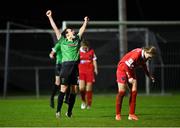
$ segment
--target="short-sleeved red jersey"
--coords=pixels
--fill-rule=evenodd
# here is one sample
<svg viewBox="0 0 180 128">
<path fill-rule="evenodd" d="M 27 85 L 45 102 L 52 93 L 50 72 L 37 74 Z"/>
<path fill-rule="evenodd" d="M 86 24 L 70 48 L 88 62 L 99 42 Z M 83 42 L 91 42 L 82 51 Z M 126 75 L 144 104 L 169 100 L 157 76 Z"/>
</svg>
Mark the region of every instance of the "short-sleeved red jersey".
<svg viewBox="0 0 180 128">
<path fill-rule="evenodd" d="M 129 52 L 120 60 L 119 65 L 120 63 L 124 63 L 129 67 L 127 68 L 134 69 L 139 66 L 143 65 L 147 62 L 146 61 L 144 58 L 144 50 L 143 52 L 142 48 L 137 48 Z"/>
<path fill-rule="evenodd" d="M 128 72 L 130 76 L 128 77 L 136 78 L 135 74 L 135 70 L 134 72 L 135 68 L 136 68 L 140 66 L 142 67 L 146 74 L 147 75 L 149 76 L 149 73 L 147 69 L 146 63 L 146 59 L 144 57 L 144 50 L 143 52 L 142 48 L 137 48 L 133 50 L 124 55 L 122 59 L 119 61 L 118 65 L 117 72 L 121 72 L 123 71 Z M 118 73 L 119 75 L 117 77 L 122 73 Z"/>
<path fill-rule="evenodd" d="M 80 59 L 79 68 L 79 72 L 93 72 L 94 73 L 93 59 L 94 60 L 98 59 L 97 58 L 95 54 L 93 49 L 89 49 L 88 51 L 84 51 L 81 47 L 80 49 Z"/>
<path fill-rule="evenodd" d="M 83 50 L 81 46 L 80 51 L 80 56 L 79 71 L 79 80 L 83 80 L 87 82 L 93 82 L 95 81 L 94 72 L 94 68 L 93 61 L 97 59 L 93 49 L 90 49 L 86 51 Z"/>
</svg>

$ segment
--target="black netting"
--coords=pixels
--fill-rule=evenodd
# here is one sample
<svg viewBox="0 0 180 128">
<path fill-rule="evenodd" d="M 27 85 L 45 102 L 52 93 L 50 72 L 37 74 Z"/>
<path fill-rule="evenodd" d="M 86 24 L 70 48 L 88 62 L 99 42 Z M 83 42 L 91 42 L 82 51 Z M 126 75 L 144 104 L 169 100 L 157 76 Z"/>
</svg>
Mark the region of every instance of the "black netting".
<svg viewBox="0 0 180 128">
<path fill-rule="evenodd" d="M 9 38 L 10 42 L 9 51 L 8 85 L 7 92 L 8 95 L 19 93 L 28 94 L 35 94 L 36 78 L 37 74 L 39 79 L 40 94 L 48 93 L 49 95 L 51 87 L 54 83 L 54 71 L 55 61 L 49 59 L 49 53 L 54 45 L 55 41 L 54 34 L 48 33 L 37 33 L 11 33 Z M 128 28 L 127 39 L 128 37 L 128 51 L 135 48 L 140 47 L 145 47 L 147 42 L 149 46 L 150 45 L 155 45 L 158 49 L 158 54 L 155 59 L 150 62 L 150 70 L 154 73 L 156 78 L 159 85 L 156 89 L 160 92 L 162 88 L 163 83 L 165 90 L 175 90 L 179 89 L 179 66 L 179 54 L 180 49 L 179 38 L 179 33 L 177 28 L 171 29 L 170 28 L 166 29 L 164 27 L 157 29 L 157 27 L 152 27 L 150 28 Z M 98 32 L 87 32 L 84 34 L 84 38 L 89 41 L 92 48 L 94 48 L 97 58 L 99 73 L 100 74 L 96 77 L 96 81 L 94 87 L 94 91 L 99 93 L 104 92 L 117 92 L 116 73 L 116 69 L 119 59 L 120 61 L 119 44 L 119 36 L 118 31 L 104 32 Z M 1 95 L 3 92 L 4 68 L 5 60 L 6 38 L 6 34 L 1 34 L 0 55 L 1 58 L 0 63 L 0 83 Z M 143 72 L 141 69 L 137 69 L 138 83 L 138 87 L 140 91 L 145 92 L 145 77 Z M 161 67 L 165 65 L 167 67 Z M 173 65 L 177 65 L 174 68 Z"/>
</svg>

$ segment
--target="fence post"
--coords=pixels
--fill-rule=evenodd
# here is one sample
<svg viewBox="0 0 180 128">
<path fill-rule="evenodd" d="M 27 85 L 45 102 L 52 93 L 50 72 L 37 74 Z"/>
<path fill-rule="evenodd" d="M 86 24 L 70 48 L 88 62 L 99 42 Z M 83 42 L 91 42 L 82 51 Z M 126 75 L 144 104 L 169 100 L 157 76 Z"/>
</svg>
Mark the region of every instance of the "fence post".
<svg viewBox="0 0 180 128">
<path fill-rule="evenodd" d="M 164 68 L 165 68 L 164 64 L 161 64 L 161 95 L 164 95 L 165 94 L 164 83 Z"/>
<path fill-rule="evenodd" d="M 146 83 L 146 95 L 149 95 L 150 93 L 150 81 L 148 77 L 145 77 L 146 81 L 145 85 Z M 149 33 L 148 29 L 146 29 L 145 34 L 145 44 L 147 48 L 149 45 Z M 147 66 L 149 70 L 149 62 L 147 62 Z"/>
<path fill-rule="evenodd" d="M 36 93 L 36 97 L 38 100 L 39 97 L 39 93 L 40 95 L 39 90 L 39 68 L 37 67 L 35 67 L 35 79 Z"/>
<path fill-rule="evenodd" d="M 4 87 L 3 92 L 3 96 L 5 99 L 7 94 L 7 90 L 8 76 L 8 69 L 9 61 L 8 63 L 9 57 L 9 49 L 10 35 L 10 30 L 9 32 L 10 28 L 10 22 L 7 22 L 7 29 L 6 38 L 6 42 L 5 57 L 5 62 L 4 69 L 5 67 L 4 72 Z"/>
</svg>

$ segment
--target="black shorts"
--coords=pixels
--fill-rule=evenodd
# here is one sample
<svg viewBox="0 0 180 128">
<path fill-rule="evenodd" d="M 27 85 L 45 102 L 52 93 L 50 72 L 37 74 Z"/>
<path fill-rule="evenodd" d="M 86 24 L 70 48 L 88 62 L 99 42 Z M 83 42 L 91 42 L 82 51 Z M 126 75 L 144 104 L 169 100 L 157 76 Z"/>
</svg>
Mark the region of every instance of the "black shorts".
<svg viewBox="0 0 180 128">
<path fill-rule="evenodd" d="M 60 64 L 56 64 L 55 69 L 55 76 L 60 76 L 60 73 L 62 65 Z"/>
<path fill-rule="evenodd" d="M 78 77 L 79 73 L 78 68 L 78 62 L 76 61 L 67 61 L 69 62 L 64 62 L 63 61 L 61 70 L 60 74 L 61 80 L 61 84 L 66 85 L 77 85 L 78 83 Z"/>
</svg>

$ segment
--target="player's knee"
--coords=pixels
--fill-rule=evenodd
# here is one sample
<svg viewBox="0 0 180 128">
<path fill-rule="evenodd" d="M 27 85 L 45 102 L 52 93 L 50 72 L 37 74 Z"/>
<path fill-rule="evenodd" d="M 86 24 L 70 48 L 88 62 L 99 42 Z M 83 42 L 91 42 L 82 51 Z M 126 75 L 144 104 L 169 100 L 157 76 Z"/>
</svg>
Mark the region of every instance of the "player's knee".
<svg viewBox="0 0 180 128">
<path fill-rule="evenodd" d="M 79 89 L 77 85 L 72 85 L 71 88 L 71 93 L 76 94 L 77 94 Z"/>
<path fill-rule="evenodd" d="M 118 89 L 119 93 L 121 91 L 126 91 L 126 84 L 118 83 Z"/>
<path fill-rule="evenodd" d="M 67 89 L 67 86 L 63 85 L 61 85 L 61 89 L 60 87 L 61 92 L 65 93 Z"/>
<path fill-rule="evenodd" d="M 85 90 L 85 86 L 83 85 L 79 85 L 79 89 L 80 91 L 84 91 Z"/>
<path fill-rule="evenodd" d="M 75 86 L 75 94 L 77 94 L 79 90 L 78 86 L 76 84 Z"/>
<path fill-rule="evenodd" d="M 92 85 L 87 85 L 86 87 L 86 91 L 92 91 Z"/>
<path fill-rule="evenodd" d="M 55 81 L 55 85 L 60 85 L 60 81 Z"/>
<path fill-rule="evenodd" d="M 135 81 L 137 80 L 133 78 L 129 78 L 128 81 L 130 84 L 136 84 L 137 81 Z"/>
<path fill-rule="evenodd" d="M 125 95 L 125 91 L 123 90 L 122 90 L 118 92 L 119 97 L 120 96 L 124 96 Z"/>
</svg>

